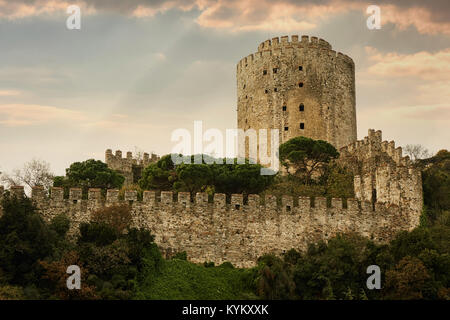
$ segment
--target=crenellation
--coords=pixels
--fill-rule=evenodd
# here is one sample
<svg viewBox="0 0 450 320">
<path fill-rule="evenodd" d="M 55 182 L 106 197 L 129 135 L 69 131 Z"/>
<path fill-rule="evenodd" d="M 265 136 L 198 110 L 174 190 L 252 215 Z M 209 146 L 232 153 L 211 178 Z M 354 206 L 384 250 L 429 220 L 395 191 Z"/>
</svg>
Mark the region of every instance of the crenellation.
<svg viewBox="0 0 450 320">
<path fill-rule="evenodd" d="M 154 191 L 144 191 L 143 194 L 143 202 L 152 206 L 155 206 L 156 204 L 156 192 Z"/>
<path fill-rule="evenodd" d="M 223 208 L 226 207 L 226 195 L 223 193 L 215 193 L 214 196 L 214 200 L 213 200 L 215 207 L 219 208 Z"/>
<path fill-rule="evenodd" d="M 354 212 L 359 210 L 359 204 L 357 199 L 353 198 L 349 198 L 348 200 L 347 198 L 347 210 L 350 212 Z"/>
<path fill-rule="evenodd" d="M 119 195 L 120 191 L 117 189 L 108 189 L 106 195 L 106 202 L 112 204 L 110 203 L 115 203 L 119 202 Z"/>
<path fill-rule="evenodd" d="M 11 186 L 10 189 L 11 195 L 16 196 L 14 197 L 20 198 L 24 197 L 25 193 L 24 192 L 24 187 L 22 186 Z"/>
<path fill-rule="evenodd" d="M 171 191 L 162 191 L 161 194 L 161 204 L 169 204 L 173 203 L 173 192 Z"/>
<path fill-rule="evenodd" d="M 286 195 L 282 196 L 282 212 L 285 214 L 292 214 L 293 210 L 294 212 L 294 208 L 293 197 L 291 196 Z"/>
<path fill-rule="evenodd" d="M 265 205 L 266 211 L 269 210 L 277 210 L 277 200 L 275 196 L 273 195 L 266 195 L 265 198 Z"/>
<path fill-rule="evenodd" d="M 373 206 L 371 201 L 363 200 L 365 201 L 361 201 L 361 210 L 364 214 L 364 212 L 369 212 L 373 211 Z"/>
<path fill-rule="evenodd" d="M 124 200 L 132 203 L 137 201 L 137 191 L 135 190 L 125 190 L 124 195 Z"/>
<path fill-rule="evenodd" d="M 331 201 L 331 208 L 339 209 L 343 209 L 343 202 L 341 198 L 332 198 Z"/>
<path fill-rule="evenodd" d="M 395 154 L 395 142 L 393 141 L 389 141 L 388 143 L 387 154 L 392 158 L 394 158 Z"/>
<path fill-rule="evenodd" d="M 101 189 L 99 188 L 89 188 L 88 191 L 88 200 L 94 202 L 98 202 L 102 200 Z"/>
<path fill-rule="evenodd" d="M 208 204 L 208 197 L 207 193 L 203 192 L 198 192 L 197 191 L 195 201 L 197 206 L 198 205 L 203 206 Z"/>
<path fill-rule="evenodd" d="M 232 194 L 231 197 L 231 208 L 237 210 L 241 210 L 243 206 L 243 195 L 241 194 Z"/>
<path fill-rule="evenodd" d="M 185 207 L 190 207 L 191 203 L 190 198 L 190 193 L 188 192 L 179 192 L 177 196 L 178 203 L 184 206 Z"/>
<path fill-rule="evenodd" d="M 75 203 L 77 201 L 82 200 L 82 189 L 80 188 L 70 188 L 69 191 L 69 200 Z"/>
<path fill-rule="evenodd" d="M 46 196 L 46 192 L 43 186 L 33 186 L 32 189 L 31 194 L 31 198 L 38 203 L 45 201 L 47 197 Z M 1 196 L 2 190 L 0 190 L 0 198 Z"/>
<path fill-rule="evenodd" d="M 256 194 L 252 194 L 248 195 L 248 205 L 250 209 L 257 209 L 259 208 L 261 204 L 260 200 L 260 196 Z"/>
<path fill-rule="evenodd" d="M 315 197 L 314 202 L 314 208 L 319 209 L 326 209 L 327 207 L 327 199 L 324 197 Z"/>
<path fill-rule="evenodd" d="M 298 205 L 300 209 L 307 209 L 311 208 L 311 199 L 310 197 L 300 196 L 298 199 Z"/>
<path fill-rule="evenodd" d="M 394 152 L 394 157 L 393 157 L 395 162 L 398 164 L 400 164 L 402 157 L 402 149 L 401 147 L 397 147 Z"/>
<path fill-rule="evenodd" d="M 55 202 L 62 202 L 64 199 L 64 189 L 60 187 L 53 187 L 52 186 L 50 196 L 51 194 L 51 200 L 53 200 Z"/>
</svg>

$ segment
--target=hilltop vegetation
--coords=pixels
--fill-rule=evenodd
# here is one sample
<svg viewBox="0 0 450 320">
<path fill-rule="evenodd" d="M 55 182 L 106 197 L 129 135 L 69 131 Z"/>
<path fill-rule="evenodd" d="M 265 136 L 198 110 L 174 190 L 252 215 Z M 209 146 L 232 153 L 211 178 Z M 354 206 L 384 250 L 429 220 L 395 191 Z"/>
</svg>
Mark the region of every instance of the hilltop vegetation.
<svg viewBox="0 0 450 320">
<path fill-rule="evenodd" d="M 130 209 L 127 205 L 108 207 L 95 212 L 91 222 L 81 224 L 77 238 L 70 242 L 66 236 L 70 222 L 66 216 L 58 216 L 48 223 L 42 219 L 30 199 L 5 196 L 2 201 L 3 214 L 0 218 L 0 299 L 402 299 L 450 299 L 450 153 L 443 149 L 433 157 L 416 163 L 423 171 L 424 209 L 420 226 L 411 232 L 402 232 L 388 244 L 378 245 L 366 238 L 353 234 L 341 234 L 325 242 L 311 244 L 306 252 L 291 250 L 280 257 L 269 255 L 261 257 L 254 268 L 246 269 L 235 268 L 228 263 L 216 267 L 210 262 L 196 264 L 186 261 L 186 254 L 180 253 L 171 259 L 165 259 L 154 242 L 154 238 L 148 230 L 132 228 Z M 166 156 L 147 169 L 140 183 L 141 188 L 166 185 L 176 191 L 236 192 L 253 193 L 280 193 L 298 195 L 352 197 L 352 176 L 343 169 L 334 165 L 331 158 L 321 162 L 319 179 L 303 176 L 301 170 L 285 177 L 270 177 L 260 181 L 259 166 L 249 164 L 221 166 L 204 164 L 199 170 L 189 165 L 174 167 Z M 69 184 L 76 180 L 85 187 L 92 183 L 96 186 L 124 183 L 116 174 L 98 163 L 87 162 L 73 167 L 65 178 L 57 178 L 64 184 Z M 82 289 L 69 291 L 66 287 L 66 267 L 74 264 L 82 268 Z M 366 267 L 373 264 L 380 266 L 382 273 L 382 290 L 368 290 L 366 286 Z M 194 179 L 197 175 L 202 176 L 201 183 Z"/>
</svg>

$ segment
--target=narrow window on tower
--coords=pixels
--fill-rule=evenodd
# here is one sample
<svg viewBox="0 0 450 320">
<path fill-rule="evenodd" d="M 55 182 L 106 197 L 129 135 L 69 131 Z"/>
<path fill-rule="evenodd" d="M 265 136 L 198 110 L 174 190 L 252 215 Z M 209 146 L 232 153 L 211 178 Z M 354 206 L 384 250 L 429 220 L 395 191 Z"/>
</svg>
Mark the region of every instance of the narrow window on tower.
<svg viewBox="0 0 450 320">
<path fill-rule="evenodd" d="M 268 92 L 267 88 L 265 91 L 266 95 Z"/>
<path fill-rule="evenodd" d="M 277 72 L 277 68 L 273 68 L 273 73 L 276 74 Z"/>
<path fill-rule="evenodd" d="M 303 112 L 304 110 L 304 105 L 302 102 L 299 106 L 299 111 Z"/>
<path fill-rule="evenodd" d="M 303 131 L 304 127 L 304 123 L 300 123 L 300 129 L 302 129 Z"/>
<path fill-rule="evenodd" d="M 274 88 L 274 92 L 277 92 L 277 88 Z"/>
<path fill-rule="evenodd" d="M 267 70 L 263 70 L 263 75 L 267 75 Z"/>
<path fill-rule="evenodd" d="M 284 131 L 288 131 L 288 127 L 284 127 Z"/>
<path fill-rule="evenodd" d="M 298 69 L 300 70 L 298 71 L 303 71 L 303 67 L 301 66 L 300 65 Z"/>
<path fill-rule="evenodd" d="M 303 87 L 303 82 L 300 82 L 299 85 L 299 87 Z"/>
<path fill-rule="evenodd" d="M 284 105 L 282 108 L 282 111 L 286 111 L 287 109 L 286 105 L 285 107 Z"/>
<path fill-rule="evenodd" d="M 243 87 L 244 90 L 246 88 L 246 84 L 244 84 Z"/>
</svg>

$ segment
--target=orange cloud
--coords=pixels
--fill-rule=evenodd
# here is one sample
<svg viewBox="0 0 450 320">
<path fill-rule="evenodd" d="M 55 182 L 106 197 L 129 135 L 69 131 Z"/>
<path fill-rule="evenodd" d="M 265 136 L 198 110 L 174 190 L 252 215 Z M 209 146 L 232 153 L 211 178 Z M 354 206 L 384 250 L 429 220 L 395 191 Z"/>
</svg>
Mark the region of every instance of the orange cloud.
<svg viewBox="0 0 450 320">
<path fill-rule="evenodd" d="M 424 51 L 408 55 L 406 54 L 391 53 L 383 54 L 379 52 L 375 49 L 370 47 L 366 47 L 366 51 L 369 56 L 369 60 L 376 63 L 368 68 L 368 72 L 374 75 L 386 77 L 414 77 L 418 79 L 437 81 L 447 80 L 450 81 L 450 48 L 434 53 Z"/>
<path fill-rule="evenodd" d="M 86 120 L 82 113 L 75 111 L 49 106 L 18 104 L 6 104 L 4 105 L 0 105 L 0 124 L 12 127 L 22 126 L 37 125 L 58 121 L 63 121 Z"/>
<path fill-rule="evenodd" d="M 429 9 L 421 7 L 401 8 L 394 5 L 381 6 L 381 15 L 382 23 L 394 23 L 400 30 L 404 30 L 413 25 L 420 34 L 445 34 L 450 35 L 450 21 L 437 21 L 433 18 L 433 14 Z"/>
<path fill-rule="evenodd" d="M 81 7 L 83 14 L 92 14 L 106 12 L 113 12 L 138 18 L 151 17 L 158 13 L 162 13 L 172 10 L 190 11 L 196 8 L 200 13 L 196 20 L 200 26 L 208 28 L 217 28 L 235 31 L 258 30 L 284 31 L 286 32 L 308 30 L 315 28 L 322 22 L 336 15 L 356 11 L 367 17 L 366 8 L 373 3 L 368 1 L 346 0 L 325 0 L 321 1 L 307 0 L 301 2 L 294 0 L 174 0 L 149 2 L 144 0 L 122 1 L 84 0 L 75 3 Z M 421 34 L 445 34 L 450 35 L 450 17 L 445 11 L 450 9 L 450 5 L 428 1 L 403 1 L 381 0 L 376 3 L 380 6 L 382 24 L 393 23 L 401 31 L 413 25 Z M 0 0 L 0 18 L 17 19 L 32 16 L 48 14 L 64 14 L 67 7 L 73 3 L 63 0 L 18 0 L 12 1 Z"/>
<path fill-rule="evenodd" d="M 0 97 L 3 96 L 15 96 L 20 94 L 20 92 L 16 90 L 0 90 Z"/>
</svg>

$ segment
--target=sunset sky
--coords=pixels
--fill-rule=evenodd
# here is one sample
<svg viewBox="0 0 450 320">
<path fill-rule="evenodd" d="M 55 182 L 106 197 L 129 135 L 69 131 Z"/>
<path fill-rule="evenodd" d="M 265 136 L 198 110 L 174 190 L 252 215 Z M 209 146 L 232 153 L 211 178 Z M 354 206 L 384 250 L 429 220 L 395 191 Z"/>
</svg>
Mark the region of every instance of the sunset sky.
<svg viewBox="0 0 450 320">
<path fill-rule="evenodd" d="M 259 43 L 271 37 L 296 34 L 315 36 L 325 39 L 336 49 L 354 58 L 356 69 L 356 102 L 358 139 L 362 139 L 370 128 L 382 130 L 384 140 L 395 140 L 397 145 L 422 144 L 432 152 L 450 147 L 450 0 L 428 1 L 414 0 L 369 2 L 348 0 L 290 1 L 246 0 L 227 1 L 213 0 L 182 0 L 160 1 L 142 0 L 120 1 L 0 0 L 0 171 L 10 171 L 33 158 L 49 161 L 55 174 L 61 174 L 73 162 L 93 158 L 104 160 L 104 151 L 108 148 L 126 151 L 142 150 L 159 154 L 169 153 L 175 143 L 170 141 L 171 132 L 179 127 L 192 130 L 194 120 L 202 120 L 205 128 L 217 128 L 223 130 L 236 127 L 236 64 L 242 58 L 256 51 Z M 366 9 L 371 3 L 381 7 L 381 30 L 368 30 Z M 66 29 L 67 7 L 74 4 L 81 7 L 81 30 Z"/>
</svg>

